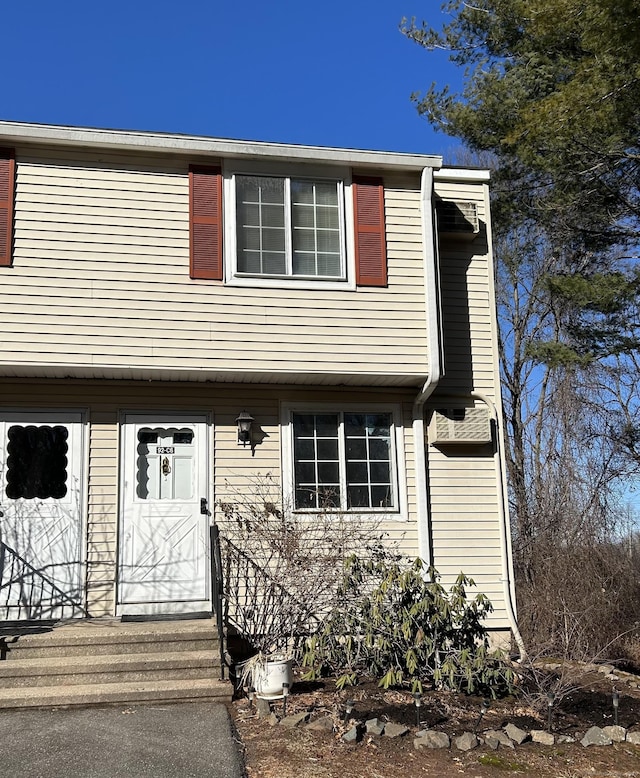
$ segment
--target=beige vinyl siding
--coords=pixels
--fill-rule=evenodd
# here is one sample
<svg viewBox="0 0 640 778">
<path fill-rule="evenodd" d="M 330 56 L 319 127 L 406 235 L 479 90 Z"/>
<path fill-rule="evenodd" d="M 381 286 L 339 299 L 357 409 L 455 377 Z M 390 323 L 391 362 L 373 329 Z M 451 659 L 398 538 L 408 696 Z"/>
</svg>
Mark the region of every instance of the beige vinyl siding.
<svg viewBox="0 0 640 778">
<path fill-rule="evenodd" d="M 413 449 L 412 406 L 416 390 L 332 389 L 319 386 L 344 373 L 376 376 L 379 384 L 402 377 L 417 387 L 425 379 L 428 363 L 419 175 L 389 174 L 385 176 L 385 211 L 389 288 L 362 287 L 354 291 L 233 287 L 189 278 L 188 164 L 174 157 L 106 152 L 99 154 L 18 147 L 14 267 L 2 269 L 3 305 L 0 311 L 3 339 L 0 364 L 43 373 L 53 366 L 78 366 L 95 376 L 126 376 L 130 367 L 177 382 L 7 380 L 0 388 L 3 407 L 87 408 L 89 424 L 87 556 L 87 598 L 92 615 L 114 613 L 117 564 L 119 496 L 119 425 L 122 411 L 208 411 L 213 419 L 213 449 L 210 461 L 213 499 L 232 499 L 239 490 L 246 491 L 258 475 L 271 473 L 277 488 L 281 478 L 280 403 L 371 403 L 397 405 L 402 409 L 407 511 L 405 519 L 390 516 L 380 527 L 408 558 L 417 554 L 415 453 Z M 473 576 L 498 609 L 490 626 L 506 626 L 500 550 L 499 481 L 491 451 L 443 450 L 428 444 L 427 457 L 431 541 L 435 565 L 449 583 L 461 570 Z M 481 391 L 498 401 L 494 296 L 485 230 L 473 242 L 444 238 L 440 244 L 445 372 L 429 407 L 442 407 L 449 398 Z M 437 181 L 437 194 L 445 199 L 475 201 L 481 222 L 487 222 L 484 184 Z M 237 446 L 235 418 L 242 409 L 251 412 L 265 437 L 254 451 Z M 236 381 L 235 374 L 264 374 L 264 384 L 178 382 L 183 370 L 207 371 L 219 381 Z M 319 384 L 305 388 L 270 383 L 279 372 Z"/>
<path fill-rule="evenodd" d="M 499 500 L 501 484 L 496 469 L 496 460 L 492 447 L 436 446 L 427 444 L 431 533 L 434 564 L 449 585 L 461 571 L 476 581 L 475 592 L 484 592 L 493 603 L 495 611 L 489 620 L 489 626 L 498 629 L 509 627 L 503 582 L 501 517 Z M 492 263 L 486 236 L 486 187 L 482 184 L 439 181 L 437 185 L 437 193 L 446 200 L 475 202 L 481 224 L 480 235 L 473 240 L 455 239 L 445 235 L 441 240 L 440 249 L 445 365 L 445 374 L 429 404 L 430 409 L 469 402 L 482 407 L 482 401 L 469 399 L 471 392 L 482 392 L 500 407 L 497 367 L 497 338 Z"/>
<path fill-rule="evenodd" d="M 2 309 L 3 347 L 0 359 L 5 364 L 72 364 L 88 367 L 118 366 L 167 370 L 174 368 L 220 371 L 353 373 L 408 376 L 424 374 L 427 349 L 418 185 L 417 177 L 391 177 L 385 193 L 389 276 L 387 289 L 327 290 L 239 288 L 189 278 L 188 181 L 186 162 L 103 153 L 99 161 L 85 155 L 78 160 L 65 153 L 17 149 L 14 267 L 4 272 Z"/>
<path fill-rule="evenodd" d="M 439 387 L 439 392 L 462 393 L 473 390 L 482 391 L 495 398 L 498 384 L 495 369 L 495 331 L 493 309 L 493 293 L 489 275 L 491 271 L 489 254 L 485 253 L 471 254 L 476 250 L 475 241 L 469 243 L 466 252 L 459 247 L 445 243 L 441 248 L 441 266 L 445 367 L 445 375 Z"/>
<path fill-rule="evenodd" d="M 467 447 L 450 447 L 445 451 L 429 445 L 428 454 L 431 489 L 431 520 L 434 564 L 443 577 L 443 583 L 450 584 L 461 571 L 476 581 L 475 592 L 484 592 L 492 602 L 495 610 L 488 623 L 494 628 L 509 627 L 506 614 L 502 578 L 501 541 L 495 459 L 482 448 L 476 454 Z"/>
<path fill-rule="evenodd" d="M 473 391 L 480 391 L 499 403 L 499 380 L 497 372 L 497 338 L 492 260 L 487 241 L 487 218 L 486 187 L 482 184 L 439 181 L 436 186 L 437 195 L 447 200 L 472 202 L 476 205 L 481 227 L 479 235 L 474 239 L 456 239 L 446 234 L 440 241 L 440 263 L 445 365 L 445 373 L 439 384 L 436 396 L 467 395 Z"/>
<path fill-rule="evenodd" d="M 411 430 L 411 414 L 412 392 L 403 391 L 307 389 L 288 387 L 237 385 L 172 384 L 156 382 L 5 380 L 0 384 L 0 408 L 11 411 L 18 408 L 57 409 L 63 408 L 86 409 L 89 427 L 88 484 L 88 502 L 86 528 L 87 556 L 87 603 L 92 616 L 113 615 L 116 601 L 115 586 L 117 571 L 119 496 L 119 427 L 123 411 L 144 413 L 181 411 L 208 412 L 213 420 L 213 454 L 210 458 L 211 501 L 237 499 L 238 494 L 254 491 L 256 482 L 271 474 L 277 495 L 281 478 L 280 402 L 303 402 L 311 405 L 351 403 L 401 406 L 404 434 L 404 466 L 407 470 L 408 514 L 402 518 L 394 514 L 387 520 L 380 520 L 379 530 L 407 556 L 415 556 L 417 552 L 415 477 L 412 472 L 414 460 Z M 236 417 L 241 410 L 249 410 L 264 436 L 253 452 L 250 447 L 237 446 Z"/>
<path fill-rule="evenodd" d="M 118 477 L 118 458 L 113 456 L 118 446 L 118 429 L 112 424 L 112 414 L 92 408 L 89 423 L 89 458 L 88 491 L 89 496 L 87 530 L 87 603 L 90 613 L 109 614 L 114 612 L 115 604 L 114 582 L 116 578 L 117 531 Z"/>
</svg>

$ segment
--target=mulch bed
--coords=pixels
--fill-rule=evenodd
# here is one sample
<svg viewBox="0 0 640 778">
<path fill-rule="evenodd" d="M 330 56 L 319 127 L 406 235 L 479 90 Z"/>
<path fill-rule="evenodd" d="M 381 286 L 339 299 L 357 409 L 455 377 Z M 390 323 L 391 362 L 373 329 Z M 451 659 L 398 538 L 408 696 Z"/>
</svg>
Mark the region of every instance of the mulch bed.
<svg viewBox="0 0 640 778">
<path fill-rule="evenodd" d="M 382 690 L 371 682 L 345 692 L 337 692 L 332 682 L 313 684 L 296 683 L 288 700 L 287 714 L 309 711 L 313 720 L 331 714 L 335 727 L 334 733 L 314 732 L 306 728 L 286 729 L 258 716 L 254 706 L 243 696 L 232 704 L 232 713 L 245 753 L 247 775 L 251 778 L 404 778 L 408 776 L 486 776 L 510 773 L 538 778 L 579 778 L 583 777 L 636 778 L 640 773 L 640 747 L 626 743 L 586 748 L 578 743 L 549 746 L 527 743 L 513 749 L 503 748 L 493 751 L 484 746 L 465 753 L 454 748 L 440 751 L 415 750 L 413 742 L 416 731 L 416 712 L 412 695 L 402 690 Z M 612 682 L 596 672 L 581 676 L 580 687 L 553 707 L 553 728 L 555 733 L 581 737 L 591 725 L 604 726 L 613 723 Z M 452 737 L 475 728 L 480 711 L 481 699 L 442 691 L 424 693 L 421 709 L 421 725 L 446 732 Z M 523 699 L 511 698 L 492 702 L 478 730 L 500 728 L 510 722 L 526 730 L 546 728 L 546 714 L 538 712 Z M 345 744 L 340 738 L 349 725 L 342 719 L 347 697 L 355 702 L 352 718 L 360 722 L 373 717 L 409 726 L 411 733 L 401 738 L 366 736 L 357 744 Z M 640 730 L 640 690 L 620 682 L 619 723 L 629 729 Z M 276 701 L 271 707 L 278 717 L 282 717 L 282 701 Z"/>
</svg>

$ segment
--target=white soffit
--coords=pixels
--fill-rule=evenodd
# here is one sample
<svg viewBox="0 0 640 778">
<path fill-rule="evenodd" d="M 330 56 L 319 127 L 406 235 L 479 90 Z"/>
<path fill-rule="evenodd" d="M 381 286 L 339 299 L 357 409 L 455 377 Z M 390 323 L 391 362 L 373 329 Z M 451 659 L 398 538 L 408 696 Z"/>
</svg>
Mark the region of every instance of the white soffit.
<svg viewBox="0 0 640 778">
<path fill-rule="evenodd" d="M 169 382 L 259 384 L 282 384 L 297 385 L 414 388 L 424 384 L 425 374 L 412 373 L 392 374 L 371 373 L 279 371 L 257 371 L 204 369 L 148 368 L 140 366 L 51 364 L 30 364 L 0 363 L 0 377 L 8 378 L 79 379 L 93 380 L 104 379 Z"/>
</svg>

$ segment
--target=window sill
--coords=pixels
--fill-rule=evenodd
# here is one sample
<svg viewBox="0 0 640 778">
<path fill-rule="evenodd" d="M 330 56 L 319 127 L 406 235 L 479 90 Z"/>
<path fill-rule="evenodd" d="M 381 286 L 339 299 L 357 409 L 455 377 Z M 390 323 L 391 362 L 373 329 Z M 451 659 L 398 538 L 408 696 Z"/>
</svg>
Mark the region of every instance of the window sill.
<svg viewBox="0 0 640 778">
<path fill-rule="evenodd" d="M 328 510 L 324 511 L 317 509 L 296 508 L 291 511 L 298 515 L 306 515 L 313 516 L 319 513 L 324 513 L 340 515 L 349 520 L 365 521 L 368 519 L 374 521 L 386 520 L 396 522 L 407 522 L 408 518 L 400 509 L 396 508 L 392 509 L 378 508 L 351 510 L 342 509 Z"/>
<path fill-rule="evenodd" d="M 318 279 L 306 277 L 302 278 L 287 276 L 258 276 L 239 274 L 231 274 L 225 281 L 225 286 L 273 289 L 328 290 L 356 291 L 356 283 L 347 279 Z"/>
</svg>

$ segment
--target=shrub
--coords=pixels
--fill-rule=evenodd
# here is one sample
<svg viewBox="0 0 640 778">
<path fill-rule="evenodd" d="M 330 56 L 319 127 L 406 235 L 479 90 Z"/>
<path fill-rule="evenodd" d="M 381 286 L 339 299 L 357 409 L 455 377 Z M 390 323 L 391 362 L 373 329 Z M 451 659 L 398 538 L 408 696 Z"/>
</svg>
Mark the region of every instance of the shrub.
<svg viewBox="0 0 640 778">
<path fill-rule="evenodd" d="M 501 653 L 489 651 L 487 632 L 482 620 L 493 610 L 490 602 L 482 593 L 469 600 L 466 589 L 475 583 L 462 573 L 447 593 L 439 581 L 440 577 L 434 569 L 426 570 L 420 558 L 408 567 L 383 559 L 364 560 L 353 555 L 347 562 L 340 590 L 341 604 L 332 610 L 317 633 L 307 639 L 302 665 L 307 668 L 305 680 L 315 680 L 325 674 L 335 675 L 338 688 L 356 684 L 361 676 L 374 676 L 382 687 L 409 685 L 413 692 L 422 691 L 425 684 L 467 692 L 495 695 L 511 690 L 515 676 Z"/>
<path fill-rule="evenodd" d="M 296 656 L 303 638 L 317 629 L 323 618 L 340 602 L 338 590 L 346 559 L 355 553 L 371 558 L 394 557 L 393 544 L 389 547 L 376 517 L 367 517 L 356 523 L 351 516 L 336 510 L 320 510 L 312 514 L 293 511 L 289 505 L 279 502 L 279 486 L 268 474 L 257 477 L 244 491 L 232 494 L 234 499 L 220 502 L 216 505 L 220 539 L 223 579 L 224 618 L 254 649 L 264 655 L 277 654 Z"/>
<path fill-rule="evenodd" d="M 585 662 L 633 658 L 628 653 L 632 640 L 640 638 L 640 579 L 637 572 L 640 561 L 640 548 L 633 537 L 618 541 L 594 538 L 583 538 L 570 542 L 557 538 L 536 537 L 525 547 L 520 540 L 520 554 L 516 543 L 516 570 L 519 624 L 524 640 L 533 656 L 545 656 Z"/>
</svg>

